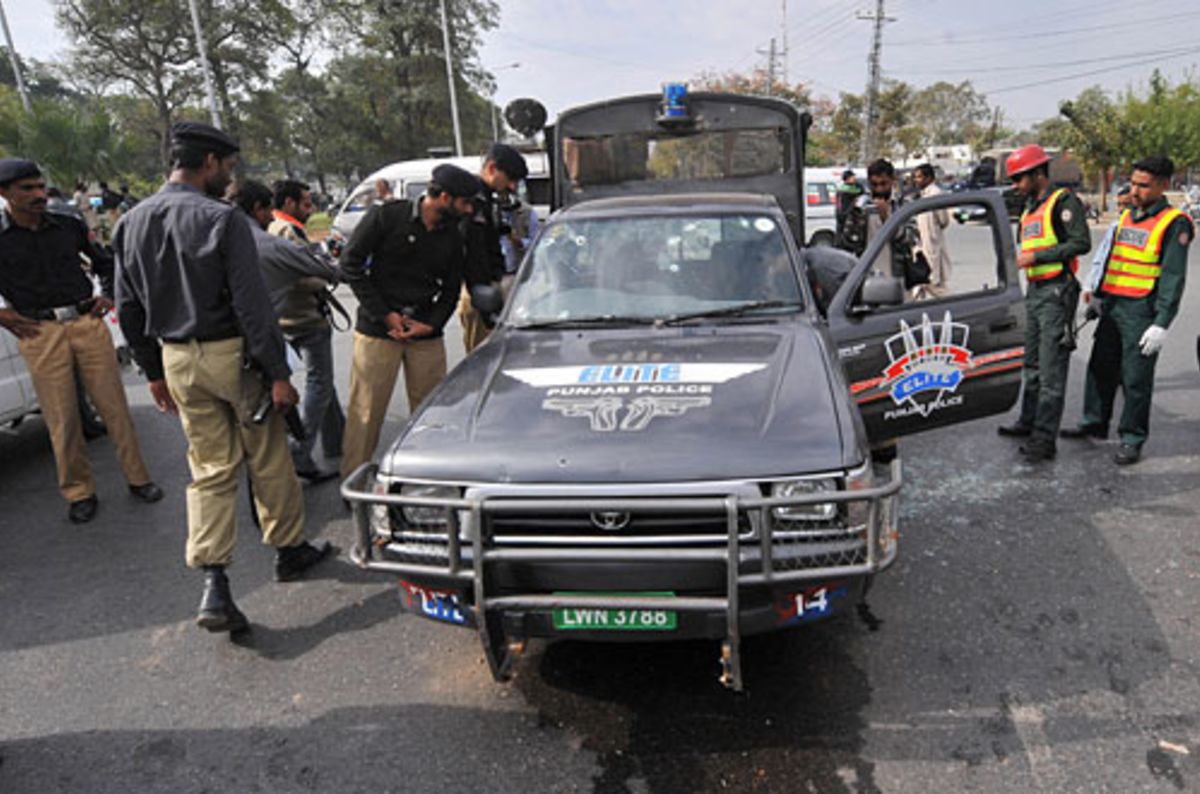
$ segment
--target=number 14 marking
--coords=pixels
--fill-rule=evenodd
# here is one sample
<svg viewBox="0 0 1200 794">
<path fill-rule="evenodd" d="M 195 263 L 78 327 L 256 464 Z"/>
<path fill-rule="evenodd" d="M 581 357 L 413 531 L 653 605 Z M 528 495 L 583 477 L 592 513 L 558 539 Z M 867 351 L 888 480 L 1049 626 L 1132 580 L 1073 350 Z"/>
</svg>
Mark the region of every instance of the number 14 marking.
<svg viewBox="0 0 1200 794">
<path fill-rule="evenodd" d="M 809 594 L 801 593 L 795 593 L 796 614 L 798 618 L 802 618 L 806 612 L 819 614 L 823 614 L 828 611 L 828 602 L 826 596 L 826 588 L 820 588 Z"/>
</svg>

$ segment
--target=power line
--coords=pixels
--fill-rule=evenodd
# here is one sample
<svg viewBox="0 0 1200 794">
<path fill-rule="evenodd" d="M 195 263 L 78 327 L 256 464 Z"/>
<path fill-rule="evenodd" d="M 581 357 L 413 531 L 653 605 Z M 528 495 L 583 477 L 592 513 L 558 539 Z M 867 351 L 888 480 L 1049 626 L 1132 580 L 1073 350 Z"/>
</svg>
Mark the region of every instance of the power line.
<svg viewBox="0 0 1200 794">
<path fill-rule="evenodd" d="M 1166 50 L 1146 50 L 1140 52 L 1069 61 L 1063 61 L 1003 67 L 988 67 L 976 69 L 963 69 L 951 66 L 940 69 L 920 70 L 901 69 L 892 71 L 897 74 L 945 74 L 948 70 L 958 74 L 977 74 L 1003 72 L 1020 72 L 1041 69 L 1052 69 L 1096 63 L 1111 63 L 1115 61 L 1146 57 L 1154 55 L 1163 58 L 1190 52 L 1193 47 L 1180 47 Z"/>
<path fill-rule="evenodd" d="M 1035 31 L 1003 36 L 989 36 L 956 38 L 948 41 L 914 40 L 892 42 L 892 46 L 915 46 L 928 47 L 935 44 L 940 47 L 949 46 L 961 46 L 996 43 L 1073 35 L 1083 33 L 1119 29 L 1128 30 L 1132 28 L 1139 30 L 1149 23 L 1167 20 L 1179 22 L 1181 17 L 1200 17 L 1200 13 L 1182 14 L 1178 13 L 1164 16 L 1144 18 L 1111 24 L 1045 31 Z"/>
<path fill-rule="evenodd" d="M 1081 72 L 1048 79 L 994 89 L 980 89 L 981 93 L 990 95 L 999 93 L 1003 93 L 1062 82 L 1120 70 L 1135 66 L 1161 62 L 1161 56 L 1155 57 L 1109 67 Z M 1193 47 L 1179 54 L 1200 53 L 1200 47 Z"/>
</svg>

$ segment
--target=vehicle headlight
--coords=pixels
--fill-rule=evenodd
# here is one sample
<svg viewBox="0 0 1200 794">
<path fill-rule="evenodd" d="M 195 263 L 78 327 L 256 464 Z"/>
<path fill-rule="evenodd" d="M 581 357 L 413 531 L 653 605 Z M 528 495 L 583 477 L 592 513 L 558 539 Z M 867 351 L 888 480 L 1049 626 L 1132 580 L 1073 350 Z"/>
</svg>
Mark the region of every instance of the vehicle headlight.
<svg viewBox="0 0 1200 794">
<path fill-rule="evenodd" d="M 444 528 L 447 523 L 447 512 L 445 507 L 433 506 L 404 505 L 401 509 L 402 517 L 407 524 L 416 527 L 435 527 Z M 453 500 L 458 499 L 460 495 L 457 488 L 451 486 L 408 483 L 401 486 L 400 496 Z"/>
<path fill-rule="evenodd" d="M 834 502 L 821 502 L 815 503 L 775 507 L 772 512 L 775 520 L 785 522 L 814 521 L 830 521 L 838 515 L 838 505 Z M 771 497 L 790 498 L 837 491 L 838 487 L 837 481 L 832 478 L 809 478 L 776 482 L 772 484 Z"/>
</svg>

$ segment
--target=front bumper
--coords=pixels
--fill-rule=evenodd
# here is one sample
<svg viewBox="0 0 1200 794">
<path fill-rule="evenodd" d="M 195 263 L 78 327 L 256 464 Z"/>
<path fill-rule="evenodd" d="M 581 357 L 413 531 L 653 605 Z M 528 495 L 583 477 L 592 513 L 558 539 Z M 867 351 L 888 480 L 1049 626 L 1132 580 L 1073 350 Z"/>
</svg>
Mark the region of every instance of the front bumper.
<svg viewBox="0 0 1200 794">
<path fill-rule="evenodd" d="M 869 577 L 891 565 L 897 555 L 896 500 L 903 479 L 898 459 L 889 464 L 884 482 L 871 488 L 769 498 L 753 489 L 725 483 L 721 494 L 624 495 L 612 487 L 553 489 L 498 486 L 467 488 L 462 499 L 375 493 L 377 466 L 365 463 L 344 482 L 341 495 L 352 504 L 357 538 L 351 557 L 362 568 L 400 575 L 408 609 L 442 621 L 478 629 L 493 676 L 503 681 L 527 637 L 562 636 L 597 640 L 722 638 L 722 683 L 741 690 L 740 637 L 829 616 L 858 601 Z M 515 517 L 536 521 L 538 516 L 629 513 L 695 517 L 720 532 L 676 537 L 549 536 L 511 535 L 501 529 Z M 670 632 L 561 630 L 552 618 L 558 610 L 624 610 L 667 611 L 678 614 L 678 626 Z M 835 531 L 779 532 L 768 514 L 775 508 L 822 504 L 856 505 L 867 516 L 861 524 Z M 406 506 L 444 511 L 445 521 L 434 536 L 397 539 L 381 516 Z"/>
</svg>

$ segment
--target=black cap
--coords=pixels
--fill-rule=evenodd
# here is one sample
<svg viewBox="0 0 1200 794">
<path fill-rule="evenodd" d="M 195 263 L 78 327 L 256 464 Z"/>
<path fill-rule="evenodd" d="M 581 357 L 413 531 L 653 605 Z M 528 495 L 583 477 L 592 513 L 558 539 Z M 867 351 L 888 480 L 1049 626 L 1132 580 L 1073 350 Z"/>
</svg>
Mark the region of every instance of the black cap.
<svg viewBox="0 0 1200 794">
<path fill-rule="evenodd" d="M 484 161 L 491 161 L 512 180 L 519 181 L 525 178 L 528 173 L 528 168 L 524 157 L 513 147 L 502 143 L 492 143 Z"/>
<path fill-rule="evenodd" d="M 2 158 L 0 162 L 0 186 L 6 186 L 17 180 L 42 176 L 41 170 L 34 161 L 18 158 Z"/>
<path fill-rule="evenodd" d="M 855 172 L 851 169 L 846 169 L 842 174 L 842 179 L 844 180 L 849 178 L 855 176 Z"/>
<path fill-rule="evenodd" d="M 226 157 L 239 151 L 240 147 L 236 140 L 218 128 L 199 122 L 179 122 L 172 125 L 171 134 L 172 143 L 195 147 L 207 152 L 212 152 L 221 157 Z"/>
<path fill-rule="evenodd" d="M 442 164 L 435 167 L 432 172 L 432 181 L 445 192 L 456 198 L 472 198 L 484 190 L 482 183 L 478 178 L 462 168 L 449 164 Z"/>
</svg>

